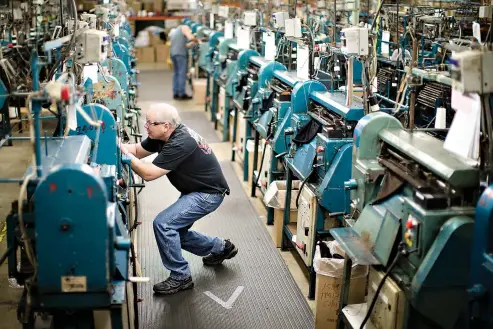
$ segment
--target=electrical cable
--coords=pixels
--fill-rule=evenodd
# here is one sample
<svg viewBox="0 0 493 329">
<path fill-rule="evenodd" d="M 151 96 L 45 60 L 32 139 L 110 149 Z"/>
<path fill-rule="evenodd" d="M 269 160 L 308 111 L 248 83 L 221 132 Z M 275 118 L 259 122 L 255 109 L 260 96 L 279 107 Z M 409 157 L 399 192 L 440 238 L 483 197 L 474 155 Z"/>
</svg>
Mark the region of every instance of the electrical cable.
<svg viewBox="0 0 493 329">
<path fill-rule="evenodd" d="M 370 317 L 374 307 L 378 298 L 378 296 L 386 280 L 395 266 L 396 266 L 401 256 L 410 254 L 412 252 L 408 252 L 403 249 L 405 247 L 404 246 L 402 242 L 399 246 L 399 250 L 393 261 L 387 270 L 385 274 L 381 280 L 376 290 L 369 307 L 368 306 L 367 312 L 363 321 L 361 324 L 359 329 L 364 329 L 365 326 Z"/>
<path fill-rule="evenodd" d="M 310 172 L 305 178 L 302 182 L 298 191 L 296 199 L 296 206 L 298 209 L 299 205 L 299 199 L 304 186 L 314 171 L 314 170 L 313 166 Z"/>
</svg>

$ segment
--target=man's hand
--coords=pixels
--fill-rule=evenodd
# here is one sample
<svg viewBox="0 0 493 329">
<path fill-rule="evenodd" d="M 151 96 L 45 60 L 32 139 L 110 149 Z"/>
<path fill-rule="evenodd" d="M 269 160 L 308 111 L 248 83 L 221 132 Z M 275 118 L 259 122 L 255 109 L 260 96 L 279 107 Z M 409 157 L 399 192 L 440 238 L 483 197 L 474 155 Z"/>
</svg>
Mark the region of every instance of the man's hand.
<svg viewBox="0 0 493 329">
<path fill-rule="evenodd" d="M 120 149 L 123 154 L 128 155 L 129 151 L 126 146 L 125 144 L 120 144 Z"/>
</svg>

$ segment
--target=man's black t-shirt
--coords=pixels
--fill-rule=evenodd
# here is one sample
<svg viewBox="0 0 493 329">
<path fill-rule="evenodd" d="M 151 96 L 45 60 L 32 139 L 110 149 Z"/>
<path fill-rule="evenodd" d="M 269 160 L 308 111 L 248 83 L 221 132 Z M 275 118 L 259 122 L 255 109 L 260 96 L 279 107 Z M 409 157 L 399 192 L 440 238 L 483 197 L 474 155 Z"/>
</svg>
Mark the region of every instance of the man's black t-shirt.
<svg viewBox="0 0 493 329">
<path fill-rule="evenodd" d="M 158 152 L 158 156 L 154 159 L 153 164 L 163 169 L 171 171 L 167 175 L 170 182 L 178 191 L 184 194 L 195 192 L 229 194 L 229 188 L 218 161 L 211 148 L 201 136 L 197 133 L 183 124 L 180 124 L 172 134 L 167 142 L 146 138 L 141 144 L 144 149 L 150 152 Z"/>
</svg>

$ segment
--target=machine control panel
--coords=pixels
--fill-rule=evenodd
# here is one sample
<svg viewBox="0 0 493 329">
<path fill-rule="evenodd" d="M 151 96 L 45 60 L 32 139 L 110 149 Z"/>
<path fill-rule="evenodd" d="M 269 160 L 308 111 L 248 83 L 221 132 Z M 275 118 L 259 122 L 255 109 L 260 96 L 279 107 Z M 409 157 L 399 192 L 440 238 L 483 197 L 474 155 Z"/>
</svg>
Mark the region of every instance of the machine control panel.
<svg viewBox="0 0 493 329">
<path fill-rule="evenodd" d="M 410 214 L 407 219 L 405 223 L 405 229 L 404 238 L 405 242 L 408 247 L 412 247 L 413 249 L 417 248 L 418 242 L 418 238 L 420 226 L 420 222 L 419 221 L 416 217 L 411 214 Z"/>
</svg>

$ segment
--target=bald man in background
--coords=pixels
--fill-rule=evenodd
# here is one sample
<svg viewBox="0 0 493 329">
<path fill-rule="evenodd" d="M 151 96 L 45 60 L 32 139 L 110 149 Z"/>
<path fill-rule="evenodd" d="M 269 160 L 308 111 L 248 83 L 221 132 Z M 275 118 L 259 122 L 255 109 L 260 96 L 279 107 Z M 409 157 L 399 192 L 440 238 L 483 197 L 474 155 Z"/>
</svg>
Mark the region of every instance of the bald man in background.
<svg viewBox="0 0 493 329">
<path fill-rule="evenodd" d="M 147 114 L 145 126 L 149 137 L 138 144 L 120 144 L 120 150 L 131 158 L 132 169 L 146 181 L 151 181 L 166 175 L 171 183 L 181 194 L 177 201 L 157 215 L 153 223 L 155 236 L 163 264 L 171 272 L 169 278 L 153 286 L 156 293 L 169 295 L 194 287 L 188 263 L 182 256 L 182 249 L 203 257 L 204 265 L 220 265 L 224 260 L 233 258 L 239 252 L 235 245 L 228 240 L 212 237 L 190 230 L 194 222 L 217 209 L 227 194 L 231 193 L 218 161 L 211 148 L 201 136 L 183 124 L 175 108 L 167 104 L 153 104 Z M 151 164 L 139 160 L 154 153 L 159 153 Z"/>
</svg>

